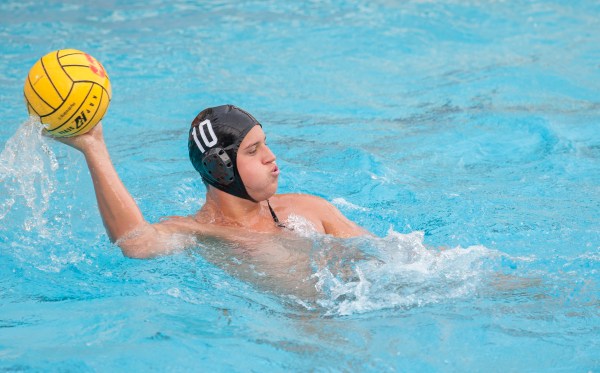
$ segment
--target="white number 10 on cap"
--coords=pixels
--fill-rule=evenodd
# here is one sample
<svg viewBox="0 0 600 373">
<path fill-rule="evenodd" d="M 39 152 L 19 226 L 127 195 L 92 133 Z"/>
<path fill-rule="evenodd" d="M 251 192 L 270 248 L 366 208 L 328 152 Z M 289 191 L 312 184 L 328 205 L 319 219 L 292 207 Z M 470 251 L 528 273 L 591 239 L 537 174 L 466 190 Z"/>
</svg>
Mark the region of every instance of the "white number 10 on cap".
<svg viewBox="0 0 600 373">
<path fill-rule="evenodd" d="M 205 151 L 204 145 L 207 148 L 209 148 L 217 144 L 218 140 L 213 130 L 211 122 L 207 119 L 202 122 L 196 127 L 192 131 L 193 138 L 197 146 L 203 154 Z M 197 131 L 200 133 L 204 146 L 200 142 L 197 135 Z M 205 132 L 205 126 L 208 131 L 210 137 L 210 141 Z"/>
</svg>

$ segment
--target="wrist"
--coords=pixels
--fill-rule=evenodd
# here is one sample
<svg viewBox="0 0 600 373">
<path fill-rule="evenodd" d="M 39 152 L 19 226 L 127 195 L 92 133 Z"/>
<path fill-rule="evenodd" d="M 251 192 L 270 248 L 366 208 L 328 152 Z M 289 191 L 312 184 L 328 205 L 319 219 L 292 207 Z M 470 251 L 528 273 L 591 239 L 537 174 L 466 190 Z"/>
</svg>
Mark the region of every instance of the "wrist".
<svg viewBox="0 0 600 373">
<path fill-rule="evenodd" d="M 84 145 L 80 149 L 86 158 L 91 158 L 95 156 L 99 156 L 108 155 L 108 151 L 104 142 L 105 141 L 99 141 L 95 139 L 88 139 Z"/>
</svg>

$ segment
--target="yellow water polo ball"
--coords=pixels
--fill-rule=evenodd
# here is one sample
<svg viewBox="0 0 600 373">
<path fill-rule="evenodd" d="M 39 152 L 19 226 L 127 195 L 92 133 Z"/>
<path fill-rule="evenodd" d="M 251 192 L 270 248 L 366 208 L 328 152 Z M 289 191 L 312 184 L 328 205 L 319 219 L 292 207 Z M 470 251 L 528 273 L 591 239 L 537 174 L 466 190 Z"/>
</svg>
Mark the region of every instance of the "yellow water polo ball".
<svg viewBox="0 0 600 373">
<path fill-rule="evenodd" d="M 111 100 L 111 87 L 108 75 L 100 62 L 90 55 L 81 51 L 73 49 L 62 49 L 48 53 L 35 63 L 30 70 L 24 85 L 24 95 L 29 113 L 38 116 L 48 132 L 53 136 L 62 137 L 70 137 L 86 133 L 94 127 L 104 116 Z"/>
</svg>

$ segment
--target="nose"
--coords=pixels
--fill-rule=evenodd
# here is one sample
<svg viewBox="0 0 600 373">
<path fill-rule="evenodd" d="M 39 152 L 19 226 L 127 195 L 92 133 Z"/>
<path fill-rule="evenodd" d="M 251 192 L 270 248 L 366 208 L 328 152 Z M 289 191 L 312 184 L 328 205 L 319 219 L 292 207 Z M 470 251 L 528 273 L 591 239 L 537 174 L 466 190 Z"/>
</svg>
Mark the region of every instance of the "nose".
<svg viewBox="0 0 600 373">
<path fill-rule="evenodd" d="M 263 160 L 264 163 L 267 164 L 275 162 L 276 158 L 275 154 L 273 153 L 269 147 L 265 145 L 265 152 Z"/>
</svg>

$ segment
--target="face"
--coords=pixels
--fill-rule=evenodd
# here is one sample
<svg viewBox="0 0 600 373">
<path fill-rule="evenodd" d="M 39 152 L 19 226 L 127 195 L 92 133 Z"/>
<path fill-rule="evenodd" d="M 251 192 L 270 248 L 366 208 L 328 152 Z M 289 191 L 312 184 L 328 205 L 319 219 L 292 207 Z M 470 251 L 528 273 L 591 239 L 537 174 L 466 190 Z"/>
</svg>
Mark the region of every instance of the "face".
<svg viewBox="0 0 600 373">
<path fill-rule="evenodd" d="M 252 128 L 241 143 L 237 155 L 237 168 L 248 193 L 255 201 L 262 201 L 271 197 L 276 191 L 278 183 L 279 170 L 275 162 L 276 158 L 269 148 L 266 143 L 266 137 L 261 127 L 257 125 Z"/>
</svg>

